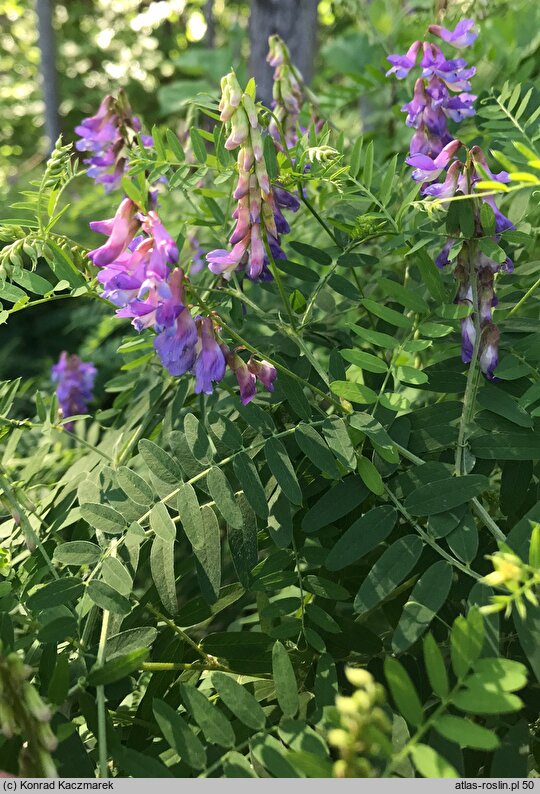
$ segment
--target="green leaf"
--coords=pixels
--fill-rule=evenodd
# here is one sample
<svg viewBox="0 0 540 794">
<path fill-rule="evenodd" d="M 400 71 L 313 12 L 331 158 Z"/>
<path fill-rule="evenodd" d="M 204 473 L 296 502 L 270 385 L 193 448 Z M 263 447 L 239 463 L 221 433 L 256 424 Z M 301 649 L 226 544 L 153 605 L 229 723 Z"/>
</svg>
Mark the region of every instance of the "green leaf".
<svg viewBox="0 0 540 794">
<path fill-rule="evenodd" d="M 350 157 L 350 173 L 353 178 L 357 177 L 359 173 L 361 165 L 361 157 L 363 145 L 363 138 L 357 138 L 353 146 Z"/>
<path fill-rule="evenodd" d="M 120 467 L 116 472 L 117 481 L 119 485 L 129 498 L 137 504 L 147 507 L 153 502 L 153 489 L 141 476 L 126 467 Z"/>
<path fill-rule="evenodd" d="M 307 574 L 303 579 L 304 589 L 314 594 L 326 599 L 340 601 L 345 601 L 349 596 L 348 591 L 341 585 L 335 582 L 320 576 L 313 574 Z"/>
<path fill-rule="evenodd" d="M 441 699 L 446 697 L 449 691 L 449 687 L 448 676 L 445 663 L 440 649 L 432 634 L 430 632 L 424 639 L 423 646 L 424 660 L 429 682 L 435 694 Z"/>
<path fill-rule="evenodd" d="M 100 608 L 118 615 L 128 615 L 131 611 L 131 606 L 129 600 L 123 595 L 104 581 L 96 580 L 91 580 L 88 585 L 86 591 L 90 599 Z"/>
<path fill-rule="evenodd" d="M 475 457 L 482 459 L 495 460 L 540 460 L 540 433 L 533 433 L 492 432 L 484 435 L 477 436 L 470 441 L 471 449 Z"/>
<path fill-rule="evenodd" d="M 446 512 L 451 509 L 467 502 L 481 493 L 489 487 L 489 479 L 482 475 L 465 475 L 460 477 L 450 477 L 420 486 L 407 496 L 404 505 L 408 512 L 414 516 L 423 516 Z"/>
<path fill-rule="evenodd" d="M 223 758 L 223 770 L 225 778 L 257 778 L 252 766 L 246 757 L 237 751 L 229 751 Z"/>
<path fill-rule="evenodd" d="M 153 713 L 160 729 L 166 741 L 185 763 L 196 769 L 203 769 L 206 763 L 206 750 L 198 738 L 180 715 L 166 703 L 160 699 L 154 698 L 153 703 Z"/>
<path fill-rule="evenodd" d="M 496 683 L 497 687 L 505 691 L 513 691 L 523 688 L 527 682 L 527 668 L 521 663 L 512 659 L 501 658 L 497 657 L 485 657 L 478 660 L 474 667 L 473 673 L 468 677 L 466 683 L 467 687 L 486 686 L 492 683 Z"/>
<path fill-rule="evenodd" d="M 265 713 L 255 698 L 246 688 L 240 684 L 230 675 L 220 672 L 212 672 L 211 677 L 212 683 L 215 689 L 225 706 L 245 725 L 253 730 L 261 730 L 264 728 L 266 721 Z"/>
<path fill-rule="evenodd" d="M 228 748 L 235 746 L 235 735 L 230 722 L 220 710 L 214 705 L 194 686 L 180 683 L 179 687 L 180 695 L 188 713 L 199 726 L 207 742 Z"/>
<path fill-rule="evenodd" d="M 251 572 L 257 563 L 258 556 L 257 547 L 257 525 L 255 515 L 242 492 L 238 497 L 238 504 L 242 514 L 242 524 L 240 528 L 228 526 L 228 541 L 234 566 L 240 582 L 248 589 L 251 581 Z"/>
<path fill-rule="evenodd" d="M 508 693 L 497 688 L 496 684 L 493 683 L 482 688 L 466 689 L 460 691 L 451 697 L 451 703 L 464 712 L 474 714 L 501 714 L 519 711 L 523 706 L 523 702 L 516 695 Z"/>
<path fill-rule="evenodd" d="M 410 751 L 411 758 L 416 769 L 424 778 L 458 778 L 459 775 L 455 768 L 441 755 L 431 747 L 421 743 L 413 746 Z"/>
<path fill-rule="evenodd" d="M 235 672 L 253 676 L 259 673 L 266 673 L 271 671 L 271 655 L 273 640 L 262 632 L 232 631 L 213 633 L 204 638 L 201 644 L 204 651 L 209 654 L 218 658 L 226 663 L 229 668 Z"/>
<path fill-rule="evenodd" d="M 284 446 L 278 439 L 271 437 L 266 441 L 265 448 L 266 459 L 269 467 L 272 473 L 275 477 L 282 490 L 292 503 L 302 505 L 302 493 L 292 464 Z"/>
<path fill-rule="evenodd" d="M 533 426 L 533 418 L 519 404 L 511 395 L 490 383 L 489 388 L 480 389 L 477 395 L 477 400 L 480 405 L 491 412 L 501 416 L 513 423 L 522 427 L 529 428 Z"/>
<path fill-rule="evenodd" d="M 354 348 L 348 349 L 347 348 L 339 351 L 340 355 L 348 362 L 367 371 L 372 372 L 377 374 L 386 373 L 388 369 L 387 365 L 383 359 L 371 354 Z"/>
<path fill-rule="evenodd" d="M 423 708 L 415 688 L 408 674 L 403 666 L 395 659 L 391 657 L 386 657 L 384 664 L 384 673 L 394 701 L 399 711 L 406 720 L 416 728 L 423 722 Z"/>
<path fill-rule="evenodd" d="M 452 566 L 444 560 L 440 560 L 429 567 L 421 576 L 414 587 L 403 609 L 398 625 L 395 630 L 392 639 L 392 648 L 395 653 L 400 653 L 407 649 L 422 636 L 435 616 L 444 604 L 449 594 L 452 581 Z"/>
<path fill-rule="evenodd" d="M 461 680 L 480 655 L 484 641 L 484 635 L 482 615 L 475 609 L 470 611 L 467 616 L 458 616 L 453 624 L 450 637 L 452 667 L 457 678 Z"/>
<path fill-rule="evenodd" d="M 161 502 L 159 502 L 153 506 L 150 512 L 150 525 L 156 536 L 166 542 L 174 541 L 176 537 L 176 528 L 165 505 Z"/>
<path fill-rule="evenodd" d="M 266 520 L 268 516 L 268 505 L 265 493 L 255 464 L 245 452 L 241 452 L 234 457 L 233 462 L 233 467 L 237 478 L 241 484 L 246 498 L 251 507 L 262 519 Z"/>
<path fill-rule="evenodd" d="M 410 284 L 406 287 L 395 281 L 385 278 L 378 278 L 377 283 L 382 290 L 406 308 L 414 311 L 418 313 L 428 313 L 429 307 L 425 300 L 419 295 L 413 291 Z"/>
<path fill-rule="evenodd" d="M 219 526 L 217 518 L 211 506 L 203 505 L 201 509 L 201 514 L 204 531 L 204 545 L 194 550 L 199 568 L 198 573 L 202 594 L 208 602 L 213 602 L 218 598 L 221 581 L 221 539 Z"/>
<path fill-rule="evenodd" d="M 335 522 L 340 518 L 348 514 L 364 501 L 369 491 L 358 476 L 351 475 L 333 486 L 323 494 L 307 512 L 302 521 L 302 529 L 307 533 L 312 533 Z"/>
<path fill-rule="evenodd" d="M 410 318 L 406 317 L 400 312 L 399 312 L 373 300 L 365 298 L 361 302 L 367 310 L 367 311 L 391 325 L 408 330 L 412 328 L 413 322 Z"/>
<path fill-rule="evenodd" d="M 388 334 L 353 324 L 349 327 L 351 331 L 365 341 L 378 347 L 382 347 L 390 351 L 394 349 L 397 345 L 396 339 Z"/>
<path fill-rule="evenodd" d="M 196 158 L 200 163 L 205 163 L 207 159 L 207 152 L 206 147 L 204 141 L 199 132 L 196 128 L 192 127 L 190 130 L 190 136 L 192 148 Z"/>
<path fill-rule="evenodd" d="M 148 658 L 149 652 L 149 648 L 139 648 L 117 656 L 107 661 L 102 667 L 94 666 L 91 670 L 88 676 L 88 685 L 93 686 L 108 685 L 128 676 L 133 672 L 140 669 L 141 665 Z"/>
<path fill-rule="evenodd" d="M 184 419 L 184 432 L 189 448 L 196 459 L 207 466 L 213 459 L 213 451 L 208 433 L 204 427 L 194 414 L 188 412 Z"/>
<path fill-rule="evenodd" d="M 490 751 L 496 749 L 500 743 L 498 738 L 494 732 L 483 727 L 464 718 L 451 715 L 442 715 L 434 721 L 433 726 L 445 739 L 456 743 L 461 747 L 468 747 Z"/>
<path fill-rule="evenodd" d="M 446 303 L 447 299 L 446 291 L 443 284 L 441 275 L 432 258 L 425 250 L 419 250 L 414 253 L 415 263 L 419 268 L 422 283 L 424 283 L 432 297 L 438 305 Z"/>
<path fill-rule="evenodd" d="M 280 742 L 268 733 L 266 736 L 258 736 L 251 740 L 250 745 L 251 749 L 251 753 L 257 762 L 262 766 L 275 778 L 296 778 L 300 777 L 299 773 L 289 761 L 290 751 Z"/>
<path fill-rule="evenodd" d="M 298 445 L 302 451 L 320 471 L 329 475 L 335 479 L 340 479 L 340 473 L 333 455 L 322 437 L 312 426 L 301 423 L 296 429 L 295 434 L 295 438 Z"/>
<path fill-rule="evenodd" d="M 191 484 L 187 483 L 180 486 L 178 490 L 177 503 L 177 508 L 186 536 L 194 549 L 201 549 L 204 545 L 204 529 L 198 499 L 195 490 Z"/>
<path fill-rule="evenodd" d="M 330 417 L 324 421 L 322 428 L 322 432 L 326 442 L 338 461 L 347 469 L 352 470 L 355 465 L 355 455 L 353 446 L 344 421 L 338 417 Z"/>
<path fill-rule="evenodd" d="M 384 484 L 381 475 L 371 460 L 363 456 L 359 456 L 357 463 L 357 470 L 362 480 L 372 493 L 381 496 L 385 491 Z"/>
<path fill-rule="evenodd" d="M 417 535 L 408 535 L 399 539 L 386 549 L 371 569 L 362 583 L 354 601 L 354 609 L 358 614 L 362 614 L 374 608 L 394 591 L 398 585 L 402 582 L 415 566 L 423 550 L 422 540 Z"/>
<path fill-rule="evenodd" d="M 362 384 L 352 382 L 335 380 L 330 385 L 331 391 L 341 398 L 360 404 L 371 404 L 377 401 L 377 394 L 370 388 Z"/>
<path fill-rule="evenodd" d="M 288 654 L 281 642 L 277 641 L 273 646 L 272 655 L 272 673 L 276 688 L 276 694 L 279 705 L 285 717 L 291 717 L 295 715 L 298 710 L 299 705 L 298 694 L 298 687 L 293 667 Z"/>
<path fill-rule="evenodd" d="M 37 612 L 70 603 L 77 600 L 84 591 L 84 586 L 80 579 L 72 577 L 66 577 L 61 579 L 55 580 L 44 585 L 40 585 L 34 590 L 30 594 L 26 601 L 26 607 L 33 612 Z"/>
<path fill-rule="evenodd" d="M 352 564 L 384 542 L 394 528 L 397 518 L 397 514 L 394 508 L 388 505 L 384 505 L 379 507 L 371 509 L 349 527 L 339 538 L 327 556 L 324 564 L 328 571 L 338 571 Z"/>
<path fill-rule="evenodd" d="M 370 141 L 366 149 L 364 160 L 362 175 L 362 181 L 366 188 L 370 188 L 372 180 L 373 173 L 374 155 L 374 146 L 373 141 Z"/>
<path fill-rule="evenodd" d="M 53 560 L 59 564 L 76 566 L 87 565 L 94 565 L 100 558 L 102 553 L 100 547 L 95 544 L 88 541 L 70 541 L 62 544 L 56 547 L 53 556 Z"/>
<path fill-rule="evenodd" d="M 108 637 L 105 652 L 106 659 L 111 659 L 139 649 L 150 649 L 157 636 L 157 630 L 153 627 L 141 626 L 136 628 L 126 630 Z"/>
<path fill-rule="evenodd" d="M 243 518 L 241 510 L 236 500 L 235 495 L 225 475 L 221 469 L 214 466 L 210 470 L 207 475 L 207 484 L 210 494 L 222 516 L 229 525 L 237 529 L 243 528 Z"/>
<path fill-rule="evenodd" d="M 177 612 L 178 608 L 176 593 L 174 562 L 174 541 L 165 541 L 156 536 L 153 540 L 150 553 L 150 565 L 153 581 L 162 604 L 169 613 L 173 615 Z"/>
<path fill-rule="evenodd" d="M 55 242 L 54 243 L 50 236 L 47 239 L 47 245 L 44 250 L 48 247 L 53 254 L 52 260 L 48 255 L 46 258 L 51 269 L 59 281 L 67 281 L 70 287 L 75 288 L 86 284 L 85 280 L 73 262 Z"/>
<path fill-rule="evenodd" d="M 512 616 L 520 644 L 537 679 L 540 683 L 540 607 L 527 604 L 527 608 L 526 615 L 522 617 L 515 609 Z"/>
<path fill-rule="evenodd" d="M 182 474 L 180 469 L 173 458 L 163 449 L 153 442 L 147 439 L 143 439 L 139 442 L 138 449 L 143 459 L 152 474 L 162 481 L 169 484 L 176 485 L 182 481 Z"/>
<path fill-rule="evenodd" d="M 302 242 L 293 241 L 289 244 L 293 249 L 303 256 L 321 265 L 326 266 L 332 264 L 332 257 L 325 251 Z"/>
<path fill-rule="evenodd" d="M 174 776 L 165 765 L 155 758 L 144 753 L 123 746 L 118 743 L 112 750 L 113 756 L 119 765 L 121 769 L 128 773 L 128 776 L 139 778 L 173 778 Z"/>
<path fill-rule="evenodd" d="M 105 582 L 124 596 L 129 596 L 132 590 L 133 586 L 132 578 L 127 569 L 119 559 L 111 556 L 104 558 L 102 565 L 102 577 Z"/>
<path fill-rule="evenodd" d="M 395 447 L 391 438 L 379 422 L 367 413 L 356 412 L 349 417 L 349 424 L 356 429 L 359 430 L 380 448 L 390 452 L 395 452 Z"/>
<path fill-rule="evenodd" d="M 118 534 L 123 532 L 127 526 L 124 517 L 117 511 L 109 505 L 94 503 L 86 503 L 80 505 L 80 510 L 81 516 L 88 524 L 94 528 L 110 534 Z"/>
<path fill-rule="evenodd" d="M 532 526 L 531 536 L 529 549 L 528 562 L 531 567 L 535 569 L 540 569 L 540 524 L 535 522 Z"/>
<path fill-rule="evenodd" d="M 279 174 L 279 168 L 276 155 L 276 148 L 272 136 L 268 135 L 264 138 L 263 147 L 263 153 L 264 159 L 270 180 L 275 179 Z"/>
</svg>

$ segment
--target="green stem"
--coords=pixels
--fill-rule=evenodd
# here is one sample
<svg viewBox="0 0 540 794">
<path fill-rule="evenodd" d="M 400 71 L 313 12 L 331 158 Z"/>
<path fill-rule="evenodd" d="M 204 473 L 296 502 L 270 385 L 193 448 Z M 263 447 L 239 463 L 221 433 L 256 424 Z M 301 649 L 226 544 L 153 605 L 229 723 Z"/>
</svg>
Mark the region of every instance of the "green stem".
<svg viewBox="0 0 540 794">
<path fill-rule="evenodd" d="M 540 279 L 538 279 L 533 285 L 523 296 L 509 312 L 508 316 L 510 316 L 519 310 L 523 305 L 534 293 L 540 286 Z"/>
<path fill-rule="evenodd" d="M 331 238 L 334 243 L 340 247 L 334 234 L 330 228 L 315 209 L 309 200 L 306 198 L 303 186 L 300 181 L 297 186 L 302 203 L 306 206 L 309 211 Z"/>
<path fill-rule="evenodd" d="M 466 386 L 463 401 L 463 406 L 459 428 L 455 459 L 455 467 L 456 475 L 459 476 L 466 473 L 464 458 L 464 452 L 469 431 L 475 408 L 475 400 L 478 372 L 477 367 L 479 356 L 481 336 L 478 294 L 478 285 L 475 258 L 475 246 L 471 240 L 468 246 L 468 276 L 472 291 L 472 301 L 475 336 L 472 355 L 467 376 Z"/>
<path fill-rule="evenodd" d="M 205 663 L 212 665 L 212 660 L 213 658 L 206 654 L 202 648 L 193 640 L 186 633 L 171 620 L 164 615 L 150 603 L 147 603 L 140 606 L 145 606 L 150 612 L 170 628 L 203 659 Z"/>
<path fill-rule="evenodd" d="M 106 707 L 104 686 L 99 684 L 96 689 L 98 732 L 99 774 L 100 778 L 108 778 L 108 758 L 107 741 L 106 718 Z M 98 666 L 102 666 L 104 662 L 110 614 L 108 610 L 104 609 L 97 658 L 96 662 Z"/>
<path fill-rule="evenodd" d="M 393 493 L 388 486 L 385 485 L 385 490 L 388 496 L 398 510 L 407 521 L 418 533 L 424 542 L 430 546 L 442 557 L 453 566 L 468 576 L 478 581 L 483 577 L 467 566 L 458 561 L 443 549 L 414 519 L 409 513 L 401 502 Z"/>
</svg>

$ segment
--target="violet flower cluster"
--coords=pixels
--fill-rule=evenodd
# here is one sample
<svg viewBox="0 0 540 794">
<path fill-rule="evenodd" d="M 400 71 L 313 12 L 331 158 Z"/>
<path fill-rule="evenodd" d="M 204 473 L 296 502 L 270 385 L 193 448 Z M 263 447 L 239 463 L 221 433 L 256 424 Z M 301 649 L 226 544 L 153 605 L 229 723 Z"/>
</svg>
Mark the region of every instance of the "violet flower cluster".
<svg viewBox="0 0 540 794">
<path fill-rule="evenodd" d="M 303 78 L 298 69 L 291 63 L 289 51 L 284 41 L 277 34 L 269 37 L 269 52 L 266 60 L 274 70 L 273 79 L 273 97 L 272 108 L 274 115 L 270 120 L 268 130 L 274 141 L 277 148 L 282 150 L 283 144 L 280 132 L 281 127 L 287 148 L 294 146 L 298 139 L 298 121 L 303 99 Z"/>
<path fill-rule="evenodd" d="M 74 130 L 81 138 L 76 143 L 77 151 L 90 152 L 91 156 L 83 161 L 89 166 L 86 174 L 105 187 L 106 193 L 118 187 L 127 167 L 126 147 L 132 145 L 141 128 L 140 120 L 135 116 L 124 93 L 120 91 L 118 98 L 108 95 L 102 101 L 96 114 L 83 120 Z M 152 146 L 152 136 L 140 135 L 140 139 L 144 146 Z"/>
<path fill-rule="evenodd" d="M 76 355 L 70 355 L 65 351 L 60 354 L 59 360 L 51 369 L 51 381 L 56 384 L 56 392 L 61 413 L 63 417 L 71 417 L 86 413 L 88 404 L 93 398 L 92 392 L 96 373 L 96 369 L 93 364 L 84 362 Z M 64 426 L 66 430 L 73 431 L 74 422 L 66 422 Z"/>
<path fill-rule="evenodd" d="M 195 393 L 212 394 L 214 384 L 224 378 L 227 362 L 239 380 L 242 401 L 249 401 L 254 395 L 254 381 L 245 378 L 241 366 L 219 340 L 215 320 L 210 316 L 192 315 L 184 294 L 186 281 L 184 271 L 177 266 L 179 255 L 176 243 L 162 223 L 154 208 L 143 214 L 131 199 L 126 197 L 122 201 L 113 219 L 89 223 L 92 230 L 107 235 L 108 239 L 102 246 L 88 253 L 95 267 L 101 268 L 97 277 L 103 288 L 103 296 L 117 307 L 116 316 L 130 319 L 137 332 L 152 328 L 156 333 L 154 347 L 163 365 L 172 376 L 182 376 L 190 371 L 195 377 Z M 269 375 L 267 362 L 256 362 L 252 359 L 249 371 L 271 391 L 275 372 Z"/>
<path fill-rule="evenodd" d="M 447 60 L 439 46 L 434 43 L 415 41 L 404 56 L 394 55 L 387 57 L 393 67 L 386 73 L 403 80 L 415 65 L 421 49 L 423 53 L 420 63 L 422 74 L 415 84 L 413 99 L 401 109 L 407 113 L 406 124 L 415 129 L 410 146 L 410 154 L 406 161 L 413 169 L 412 178 L 421 184 L 421 194 L 442 200 L 452 198 L 455 194 L 469 195 L 475 192 L 475 184 L 484 179 L 506 183 L 510 177 L 505 171 L 493 174 L 480 147 L 474 145 L 466 154 L 466 163 L 456 157 L 464 145 L 448 130 L 448 120 L 459 122 L 475 113 L 473 104 L 476 97 L 470 93 L 470 78 L 475 72 L 474 67 L 468 67 L 463 58 Z M 468 242 L 464 242 L 457 254 L 454 274 L 459 286 L 455 302 L 473 307 L 473 313 L 461 321 L 463 363 L 471 363 L 478 329 L 480 333 L 478 348 L 480 369 L 488 379 L 493 380 L 498 360 L 499 331 L 493 321 L 492 310 L 497 304 L 494 288 L 495 275 L 499 270 L 513 271 L 513 263 L 508 257 L 501 265 Z M 451 31 L 437 25 L 430 26 L 428 31 L 457 48 L 464 48 L 476 39 L 473 20 L 464 19 Z M 512 223 L 498 208 L 493 197 L 478 194 L 478 198 L 492 209 L 494 224 L 494 242 L 499 241 L 501 232 L 514 228 Z M 458 241 L 449 239 L 435 260 L 440 269 L 451 262 L 453 249 L 459 245 Z M 485 235 L 476 204 L 474 211 L 474 235 L 478 238 Z"/>
<path fill-rule="evenodd" d="M 220 103 L 220 119 L 230 125 L 230 133 L 224 146 L 230 151 L 238 150 L 238 181 L 233 195 L 237 202 L 233 215 L 236 225 L 229 239 L 231 250 L 217 249 L 206 254 L 210 271 L 229 280 L 235 270 L 243 272 L 252 280 L 271 280 L 272 276 L 268 267 L 269 261 L 265 248 L 265 241 L 274 259 L 285 258 L 280 242 L 280 236 L 289 232 L 290 228 L 282 212 L 284 208 L 295 211 L 299 208 L 299 200 L 281 187 L 271 187 L 263 153 L 263 139 L 254 100 L 248 93 L 243 93 L 233 71 L 222 79 L 222 95 Z"/>
</svg>

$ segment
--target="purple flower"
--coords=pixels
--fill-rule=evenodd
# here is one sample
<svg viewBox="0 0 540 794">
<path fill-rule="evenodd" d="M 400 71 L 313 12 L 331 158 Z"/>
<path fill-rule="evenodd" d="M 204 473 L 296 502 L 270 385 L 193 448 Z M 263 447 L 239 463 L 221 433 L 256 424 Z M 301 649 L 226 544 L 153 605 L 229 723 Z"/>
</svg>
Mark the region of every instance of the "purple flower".
<svg viewBox="0 0 540 794">
<path fill-rule="evenodd" d="M 503 214 L 497 206 L 493 196 L 482 196 L 482 201 L 487 204 L 492 208 L 495 218 L 495 230 L 498 235 L 505 231 L 514 230 L 515 226 L 510 220 L 510 219 Z"/>
<path fill-rule="evenodd" d="M 59 362 L 51 367 L 51 381 L 57 384 L 56 392 L 61 412 L 63 417 L 68 417 L 86 413 L 88 403 L 93 399 L 92 391 L 97 370 L 93 364 L 84 362 L 76 355 L 70 355 L 65 351 L 60 354 Z M 74 426 L 72 422 L 68 422 L 64 426 L 68 431 L 72 431 Z"/>
<path fill-rule="evenodd" d="M 216 275 L 222 275 L 225 279 L 230 280 L 233 271 L 238 268 L 245 254 L 249 244 L 249 239 L 247 236 L 234 246 L 231 251 L 224 249 L 216 249 L 208 253 L 206 256 L 208 263 L 209 270 Z"/>
<path fill-rule="evenodd" d="M 449 238 L 436 258 L 435 261 L 436 266 L 441 269 L 449 264 L 449 254 L 454 242 L 453 238 Z"/>
<path fill-rule="evenodd" d="M 473 352 L 476 335 L 476 332 L 472 316 L 469 316 L 461 320 L 461 329 L 462 341 L 461 356 L 463 363 L 471 363 Z"/>
<path fill-rule="evenodd" d="M 406 163 L 415 168 L 412 175 L 415 181 L 434 181 L 442 172 L 461 145 L 461 141 L 453 140 L 444 147 L 434 160 L 427 156 L 422 154 L 416 154 L 412 155 L 406 159 Z"/>
<path fill-rule="evenodd" d="M 198 353 L 192 370 L 196 380 L 194 392 L 198 394 L 202 392 L 206 394 L 213 394 L 213 382 L 221 381 L 225 375 L 226 364 L 224 355 L 215 338 L 212 319 L 208 317 L 199 317 L 196 322 L 199 336 L 198 346 Z"/>
<path fill-rule="evenodd" d="M 229 350 L 226 345 L 222 345 L 221 348 L 229 367 L 234 373 L 237 379 L 240 391 L 241 404 L 246 405 L 252 400 L 256 393 L 256 376 L 248 368 L 248 366 L 238 354 Z"/>
<path fill-rule="evenodd" d="M 127 160 L 125 154 L 125 147 L 131 145 L 141 127 L 139 119 L 133 115 L 126 97 L 121 91 L 117 100 L 109 95 L 103 99 L 96 115 L 85 119 L 74 130 L 81 138 L 75 144 L 78 151 L 91 152 L 91 156 L 83 161 L 89 166 L 86 174 L 105 186 L 106 193 L 118 186 L 127 167 Z M 153 142 L 150 136 L 140 136 L 144 146 L 151 146 Z"/>
<path fill-rule="evenodd" d="M 266 390 L 270 392 L 274 392 L 274 387 L 273 383 L 277 376 L 277 371 L 270 363 L 264 360 L 262 361 L 258 361 L 251 356 L 248 362 L 247 367 L 263 385 Z"/>
<path fill-rule="evenodd" d="M 191 369 L 195 363 L 196 345 L 198 338 L 197 327 L 188 307 L 181 307 L 173 325 L 164 329 L 154 340 L 154 346 L 164 367 L 174 376 L 182 376 Z"/>
<path fill-rule="evenodd" d="M 492 323 L 490 323 L 483 329 L 480 344 L 480 353 L 479 357 L 480 369 L 489 380 L 496 381 L 494 371 L 498 363 L 498 346 L 500 335 L 498 328 Z"/>
<path fill-rule="evenodd" d="M 459 178 L 463 170 L 463 164 L 459 161 L 454 161 L 448 169 L 444 182 L 429 185 L 422 190 L 423 194 L 441 199 L 445 198 L 449 198 L 453 196 L 457 190 Z"/>
<path fill-rule="evenodd" d="M 133 201 L 126 197 L 122 201 L 113 219 L 102 221 L 90 222 L 90 228 L 94 231 L 109 235 L 107 242 L 102 246 L 89 252 L 88 257 L 93 260 L 94 265 L 100 267 L 111 264 L 123 253 L 135 236 L 140 227 L 140 221 L 137 217 L 137 208 Z"/>
<path fill-rule="evenodd" d="M 479 167 L 478 179 L 484 178 L 482 171 L 484 172 L 489 180 L 497 181 L 501 183 L 507 183 L 511 181 L 508 172 L 502 171 L 496 174 L 492 172 L 488 165 L 485 155 L 481 148 L 477 146 L 473 146 L 470 151 L 473 162 Z"/>
<path fill-rule="evenodd" d="M 447 60 L 438 46 L 424 41 L 423 48 L 423 57 L 420 64 L 423 70 L 422 77 L 430 77 L 435 76 L 439 78 L 453 91 L 469 91 L 471 86 L 469 80 L 476 72 L 475 66 L 467 68 L 466 61 L 462 58 Z"/>
<path fill-rule="evenodd" d="M 393 74 L 395 74 L 398 79 L 403 79 L 407 77 L 411 69 L 415 66 L 417 57 L 420 49 L 422 45 L 420 41 L 415 41 L 411 46 L 405 55 L 401 55 L 393 54 L 388 56 L 387 59 L 393 66 L 387 71 L 386 76 Z"/>
<path fill-rule="evenodd" d="M 476 39 L 478 34 L 474 27 L 474 20 L 470 19 L 464 19 L 459 22 L 453 32 L 439 25 L 430 25 L 428 31 L 455 47 L 460 49 L 471 45 Z"/>
</svg>

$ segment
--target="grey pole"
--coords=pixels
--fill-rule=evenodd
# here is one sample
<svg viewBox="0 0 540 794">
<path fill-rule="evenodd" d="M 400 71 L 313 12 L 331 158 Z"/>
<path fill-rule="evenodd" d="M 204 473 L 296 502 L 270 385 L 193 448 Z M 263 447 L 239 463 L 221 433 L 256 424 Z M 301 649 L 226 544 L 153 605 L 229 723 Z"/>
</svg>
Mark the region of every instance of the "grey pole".
<svg viewBox="0 0 540 794">
<path fill-rule="evenodd" d="M 40 68 L 42 83 L 43 97 L 45 108 L 44 116 L 45 124 L 45 132 L 48 140 L 47 151 L 51 152 L 60 132 L 58 109 L 58 91 L 55 52 L 55 41 L 52 20 L 52 0 L 37 0 L 36 4 L 37 8 L 40 57 Z"/>
<path fill-rule="evenodd" d="M 302 74 L 307 84 L 312 76 L 317 34 L 317 12 L 318 0 L 251 0 L 251 9 L 249 25 L 250 47 L 250 75 L 254 76 L 257 84 L 258 96 L 266 105 L 270 104 L 272 97 L 272 71 L 266 62 L 268 47 L 268 36 L 278 33 L 288 46 L 291 54 L 291 59 Z"/>
</svg>

